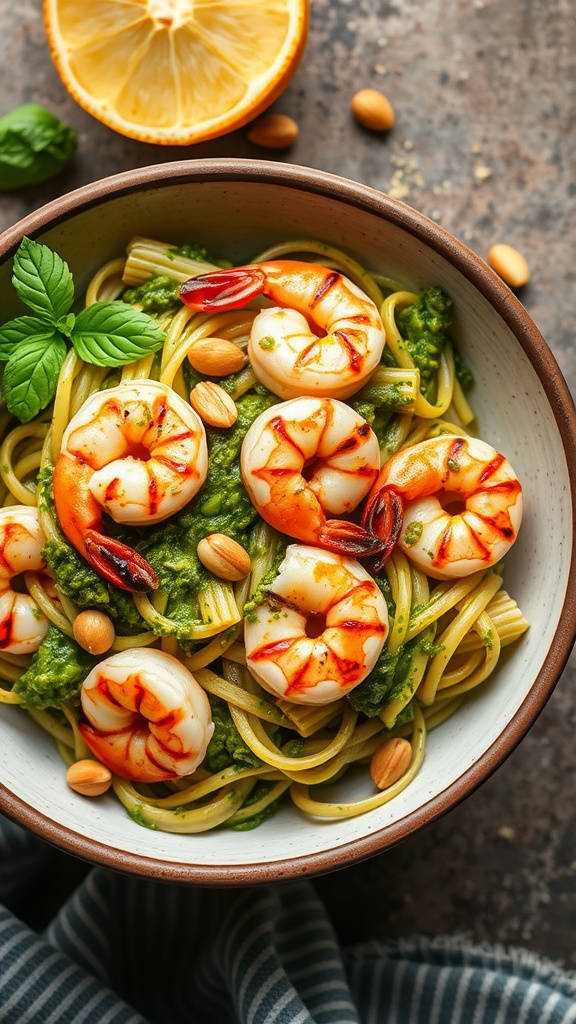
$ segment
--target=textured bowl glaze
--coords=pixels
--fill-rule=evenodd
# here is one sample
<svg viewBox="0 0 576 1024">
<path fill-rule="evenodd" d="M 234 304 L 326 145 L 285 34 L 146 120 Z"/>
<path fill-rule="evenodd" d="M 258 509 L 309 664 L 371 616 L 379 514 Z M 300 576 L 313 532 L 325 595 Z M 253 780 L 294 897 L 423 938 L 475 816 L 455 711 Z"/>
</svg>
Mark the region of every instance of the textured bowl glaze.
<svg viewBox="0 0 576 1024">
<path fill-rule="evenodd" d="M 496 673 L 445 723 L 430 734 L 424 763 L 415 781 L 393 801 L 368 814 L 343 821 L 309 820 L 289 806 L 253 832 L 220 831 L 189 836 L 150 831 L 135 824 L 112 795 L 90 802 L 68 789 L 61 761 L 51 740 L 16 706 L 0 707 L 0 809 L 50 842 L 81 857 L 129 873 L 187 883 L 231 885 L 278 880 L 328 871 L 385 850 L 448 810 L 474 790 L 502 763 L 533 723 L 560 677 L 576 635 L 574 504 L 576 464 L 576 413 L 567 387 L 547 344 L 517 299 L 485 263 L 438 226 L 410 208 L 374 190 L 322 172 L 286 164 L 223 159 L 172 163 L 128 172 L 83 187 L 35 212 L 0 236 L 0 291 L 4 319 L 16 313 L 10 281 L 11 258 L 24 234 L 48 244 L 69 262 L 78 286 L 83 288 L 101 263 L 122 253 L 131 236 L 138 234 L 176 243 L 199 239 L 211 249 L 241 261 L 280 238 L 317 238 L 345 249 L 364 264 L 418 288 L 437 282 L 455 299 L 455 336 L 477 379 L 472 397 L 483 438 L 508 456 L 523 483 L 525 510 L 520 536 L 507 559 L 506 586 L 532 625 L 518 644 L 504 652 Z M 370 783 L 348 782 L 358 796 Z"/>
</svg>

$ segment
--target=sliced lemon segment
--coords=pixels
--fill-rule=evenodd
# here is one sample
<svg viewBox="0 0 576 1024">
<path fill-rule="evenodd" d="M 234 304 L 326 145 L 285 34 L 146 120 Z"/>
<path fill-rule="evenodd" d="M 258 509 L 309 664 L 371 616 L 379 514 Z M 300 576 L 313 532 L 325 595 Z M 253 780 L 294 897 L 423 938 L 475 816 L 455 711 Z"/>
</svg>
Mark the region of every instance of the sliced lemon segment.
<svg viewBox="0 0 576 1024">
<path fill-rule="evenodd" d="M 62 81 L 75 100 L 90 114 L 120 134 L 150 143 L 186 145 L 228 133 L 257 116 L 281 93 L 295 72 L 304 51 L 309 19 L 308 0 L 89 0 L 43 0 L 44 19 L 51 54 Z"/>
</svg>

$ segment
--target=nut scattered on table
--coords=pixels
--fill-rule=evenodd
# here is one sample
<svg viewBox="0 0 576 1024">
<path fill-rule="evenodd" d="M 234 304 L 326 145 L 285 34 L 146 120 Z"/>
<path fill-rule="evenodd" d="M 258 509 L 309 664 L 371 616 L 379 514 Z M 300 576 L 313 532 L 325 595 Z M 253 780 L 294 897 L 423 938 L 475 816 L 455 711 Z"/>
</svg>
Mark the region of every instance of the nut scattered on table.
<svg viewBox="0 0 576 1024">
<path fill-rule="evenodd" d="M 395 120 L 394 108 L 386 96 L 377 89 L 366 88 L 359 91 L 352 97 L 351 106 L 354 117 L 362 126 L 377 132 L 387 132 L 393 127 Z"/>
<path fill-rule="evenodd" d="M 103 794 L 110 788 L 112 777 L 110 770 L 104 765 L 94 759 L 83 759 L 74 763 L 69 767 L 66 777 L 68 785 L 76 792 L 85 796 L 97 796 Z"/>
<path fill-rule="evenodd" d="M 254 144 L 265 148 L 276 149 L 287 149 L 295 143 L 299 134 L 298 124 L 288 115 L 274 113 L 265 115 L 255 121 L 248 132 L 248 140 Z"/>
<path fill-rule="evenodd" d="M 236 541 L 224 534 L 216 533 L 207 536 L 200 541 L 197 547 L 198 558 L 207 569 L 218 577 L 230 581 L 238 581 L 245 578 L 251 570 L 251 560 L 247 551 Z"/>
<path fill-rule="evenodd" d="M 525 257 L 517 250 L 508 244 L 499 243 L 492 246 L 488 253 L 488 263 L 502 279 L 512 288 L 520 288 L 528 282 L 530 277 L 530 271 Z"/>
<path fill-rule="evenodd" d="M 237 372 L 245 365 L 246 359 L 245 353 L 232 341 L 216 337 L 208 337 L 198 341 L 192 345 L 188 353 L 188 359 L 190 363 L 197 372 L 207 376 L 223 377 Z"/>
<path fill-rule="evenodd" d="M 370 769 L 371 778 L 377 787 L 382 790 L 387 788 L 399 780 L 409 768 L 412 758 L 412 748 L 410 743 L 402 737 L 394 737 L 385 741 L 374 753 L 371 760 Z"/>
<path fill-rule="evenodd" d="M 94 609 L 87 609 L 77 614 L 72 626 L 74 637 L 79 645 L 90 654 L 97 655 L 103 654 L 111 648 L 116 636 L 113 621 L 104 613 Z"/>
<path fill-rule="evenodd" d="M 234 424 L 239 414 L 234 400 L 217 383 L 210 381 L 200 381 L 192 390 L 190 394 L 190 403 L 204 423 L 214 427 L 227 428 Z"/>
</svg>

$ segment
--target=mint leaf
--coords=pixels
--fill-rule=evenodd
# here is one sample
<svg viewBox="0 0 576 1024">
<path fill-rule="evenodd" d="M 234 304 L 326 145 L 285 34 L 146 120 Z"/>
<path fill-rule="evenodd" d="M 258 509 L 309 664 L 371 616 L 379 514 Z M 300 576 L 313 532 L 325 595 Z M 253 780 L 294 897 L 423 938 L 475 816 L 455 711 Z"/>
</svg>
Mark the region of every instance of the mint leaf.
<svg viewBox="0 0 576 1024">
<path fill-rule="evenodd" d="M 49 404 L 55 392 L 59 375 L 67 350 L 65 342 L 57 332 L 53 331 L 50 335 L 27 338 L 23 340 L 15 347 L 6 363 L 3 382 L 7 409 L 24 423 L 28 422 Z"/>
<path fill-rule="evenodd" d="M 74 285 L 72 275 L 67 265 L 58 254 L 43 245 L 25 237 L 22 241 L 14 257 L 14 268 L 12 282 L 21 300 L 43 319 L 53 324 L 68 313 L 73 302 L 74 294 Z"/>
<path fill-rule="evenodd" d="M 54 328 L 38 318 L 26 315 L 7 322 L 0 327 L 0 363 L 8 360 L 16 346 L 25 339 L 36 338 L 52 338 L 54 334 Z"/>
<path fill-rule="evenodd" d="M 105 367 L 121 366 L 137 360 L 161 348 L 166 336 L 153 318 L 142 312 L 135 310 L 121 301 L 93 303 L 77 315 L 71 339 L 77 353 L 86 362 Z"/>
</svg>

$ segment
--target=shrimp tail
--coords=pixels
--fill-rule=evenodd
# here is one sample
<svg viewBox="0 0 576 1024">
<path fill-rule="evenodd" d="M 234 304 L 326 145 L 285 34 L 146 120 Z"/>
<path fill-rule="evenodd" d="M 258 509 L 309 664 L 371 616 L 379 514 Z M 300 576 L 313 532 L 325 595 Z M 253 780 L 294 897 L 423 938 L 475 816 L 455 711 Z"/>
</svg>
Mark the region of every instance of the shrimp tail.
<svg viewBox="0 0 576 1024">
<path fill-rule="evenodd" d="M 53 475 L 53 491 L 56 510 L 60 525 L 67 539 L 104 579 L 122 589 L 137 592 L 145 592 L 158 587 L 158 579 L 154 570 L 145 559 L 129 546 L 103 533 L 102 510 L 89 491 L 90 467 L 62 453 L 56 462 Z"/>
<path fill-rule="evenodd" d="M 379 537 L 357 524 L 342 520 L 332 519 L 326 521 L 324 525 L 319 531 L 317 537 L 318 544 L 326 549 L 342 555 L 353 557 L 365 557 L 377 554 L 384 545 Z"/>
<path fill-rule="evenodd" d="M 401 530 L 404 512 L 402 497 L 391 489 L 382 488 L 373 490 L 366 503 L 362 519 L 362 525 L 381 540 L 381 549 L 372 563 L 372 571 L 377 573 L 381 570 L 396 544 Z"/>
<path fill-rule="evenodd" d="M 257 266 L 247 266 L 210 272 L 190 279 L 181 285 L 179 295 L 184 304 L 198 311 L 231 310 L 242 308 L 257 296 L 263 293 L 266 286 L 266 278 L 264 272 Z"/>
<path fill-rule="evenodd" d="M 134 592 L 146 592 L 157 588 L 159 584 L 158 577 L 150 564 L 130 546 L 90 528 L 83 539 L 87 559 L 96 571 L 109 582 L 122 589 Z"/>
</svg>

